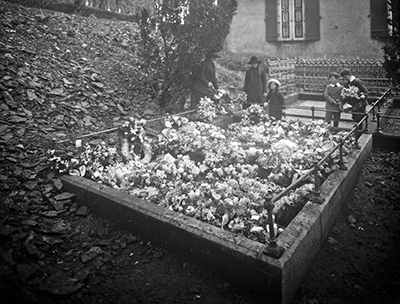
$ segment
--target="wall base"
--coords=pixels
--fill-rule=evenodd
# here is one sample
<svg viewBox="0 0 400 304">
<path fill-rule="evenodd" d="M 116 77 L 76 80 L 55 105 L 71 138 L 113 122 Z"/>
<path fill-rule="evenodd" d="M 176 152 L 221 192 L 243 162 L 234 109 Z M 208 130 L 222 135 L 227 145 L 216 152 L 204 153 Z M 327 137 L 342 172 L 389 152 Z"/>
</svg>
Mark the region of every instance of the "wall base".
<svg viewBox="0 0 400 304">
<path fill-rule="evenodd" d="M 90 180 L 75 176 L 63 176 L 65 190 L 75 193 L 79 204 L 88 206 L 96 214 L 116 223 L 122 228 L 148 239 L 158 246 L 163 247 L 172 252 L 212 269 L 231 282 L 263 295 L 269 299 L 268 303 L 289 303 L 306 276 L 316 256 L 340 212 L 342 206 L 352 191 L 362 166 L 372 147 L 372 135 L 365 134 L 360 137 L 359 142 L 361 149 L 353 151 L 348 158 L 346 171 L 333 172 L 323 184 L 321 190 L 322 196 L 324 200 L 322 204 L 307 203 L 278 239 L 278 245 L 284 247 L 284 253 L 278 260 L 263 254 L 264 245 L 186 216 L 134 197 Z"/>
</svg>

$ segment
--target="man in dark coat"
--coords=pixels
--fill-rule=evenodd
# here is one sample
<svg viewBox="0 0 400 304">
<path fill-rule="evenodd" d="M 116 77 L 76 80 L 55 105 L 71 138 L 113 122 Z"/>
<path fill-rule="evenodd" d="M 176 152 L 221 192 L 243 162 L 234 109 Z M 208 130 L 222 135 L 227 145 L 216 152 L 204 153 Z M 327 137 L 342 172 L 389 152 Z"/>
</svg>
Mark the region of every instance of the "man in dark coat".
<svg viewBox="0 0 400 304">
<path fill-rule="evenodd" d="M 248 108 L 252 104 L 263 104 L 265 100 L 267 93 L 267 84 L 265 70 L 261 69 L 260 65 L 261 61 L 255 56 L 253 56 L 248 63 L 252 66 L 246 71 L 245 78 L 244 87 L 244 91 L 247 95 L 247 103 L 243 104 L 243 108 Z"/>
<path fill-rule="evenodd" d="M 218 88 L 216 76 L 216 71 L 214 62 L 216 58 L 220 58 L 216 51 L 211 51 L 206 54 L 206 58 L 201 62 L 198 70 L 194 77 L 191 90 L 191 110 L 196 109 L 197 105 L 198 105 L 201 98 L 206 97 L 212 98 Z"/>
<path fill-rule="evenodd" d="M 339 75 L 344 78 L 347 82 L 344 86 L 348 88 L 353 85 L 359 89 L 359 93 L 360 99 L 353 99 L 355 100 L 349 103 L 352 105 L 352 119 L 357 123 L 361 121 L 365 114 L 366 107 L 367 103 L 368 91 L 366 87 L 362 81 L 358 78 L 352 75 L 349 69 L 344 69 Z M 360 124 L 359 129 L 362 129 L 362 126 Z"/>
</svg>

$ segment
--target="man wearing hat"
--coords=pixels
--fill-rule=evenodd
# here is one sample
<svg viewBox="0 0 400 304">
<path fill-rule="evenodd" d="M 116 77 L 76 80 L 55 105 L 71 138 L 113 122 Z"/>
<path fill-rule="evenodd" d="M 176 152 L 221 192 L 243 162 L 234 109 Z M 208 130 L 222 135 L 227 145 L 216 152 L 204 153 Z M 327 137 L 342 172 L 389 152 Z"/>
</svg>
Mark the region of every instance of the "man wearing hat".
<svg viewBox="0 0 400 304">
<path fill-rule="evenodd" d="M 197 105 L 198 105 L 201 98 L 206 97 L 212 98 L 218 88 L 216 76 L 216 71 L 214 62 L 216 58 L 220 58 L 217 52 L 212 50 L 206 54 L 205 59 L 201 62 L 198 70 L 194 77 L 191 90 L 191 110 L 196 109 Z"/>
<path fill-rule="evenodd" d="M 252 104 L 263 104 L 267 93 L 267 84 L 265 71 L 259 66 L 261 62 L 256 56 L 252 56 L 249 62 L 248 62 L 251 66 L 246 72 L 244 86 L 244 91 L 247 95 L 247 102 L 243 106 L 243 108 L 248 108 Z"/>
</svg>

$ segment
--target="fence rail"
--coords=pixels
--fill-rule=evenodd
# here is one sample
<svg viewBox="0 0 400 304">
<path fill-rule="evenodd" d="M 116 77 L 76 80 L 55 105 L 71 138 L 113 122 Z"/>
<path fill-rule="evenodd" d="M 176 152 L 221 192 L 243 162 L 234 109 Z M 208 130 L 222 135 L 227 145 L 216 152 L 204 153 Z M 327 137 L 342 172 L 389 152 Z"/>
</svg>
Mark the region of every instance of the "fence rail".
<svg viewBox="0 0 400 304">
<path fill-rule="evenodd" d="M 366 112 L 364 117 L 357 123 L 353 127 L 344 138 L 331 149 L 322 159 L 290 185 L 279 193 L 273 198 L 270 194 L 265 198 L 264 207 L 268 212 L 268 224 L 270 232 L 268 243 L 264 248 L 263 253 L 274 258 L 278 258 L 283 254 L 284 248 L 277 244 L 278 237 L 273 229 L 275 224 L 273 215 L 274 203 L 281 198 L 286 195 L 292 190 L 297 188 L 305 179 L 311 175 L 314 175 L 314 187 L 311 200 L 314 203 L 321 203 L 325 200 L 321 197 L 320 190 L 321 183 L 318 174 L 320 169 L 319 168 L 328 158 L 332 156 L 335 151 L 339 150 L 339 165 L 341 170 L 346 170 L 343 159 L 343 146 L 346 140 L 354 138 L 353 148 L 359 149 L 358 140 L 359 135 L 357 131 L 360 131 L 360 127 L 364 125 L 362 132 L 368 132 L 368 120 L 370 112 L 375 120 L 375 108 L 377 108 L 377 132 L 380 132 L 379 122 L 380 116 L 380 106 L 387 96 L 391 92 L 393 88 L 389 86 L 385 91 L 372 105 L 370 109 Z"/>
<path fill-rule="evenodd" d="M 382 65 L 382 61 L 377 59 L 304 59 L 298 58 L 290 59 L 266 61 L 267 72 L 270 78 L 276 78 L 282 83 L 281 90 L 287 93 L 299 92 L 318 93 L 322 94 L 328 82 L 328 77 L 329 73 L 334 72 L 340 73 L 342 69 L 346 68 L 350 69 L 353 74 L 364 82 L 368 89 L 371 96 L 380 96 L 385 89 L 391 86 L 391 81 L 387 77 Z M 398 95 L 398 90 L 394 88 L 392 93 Z"/>
</svg>

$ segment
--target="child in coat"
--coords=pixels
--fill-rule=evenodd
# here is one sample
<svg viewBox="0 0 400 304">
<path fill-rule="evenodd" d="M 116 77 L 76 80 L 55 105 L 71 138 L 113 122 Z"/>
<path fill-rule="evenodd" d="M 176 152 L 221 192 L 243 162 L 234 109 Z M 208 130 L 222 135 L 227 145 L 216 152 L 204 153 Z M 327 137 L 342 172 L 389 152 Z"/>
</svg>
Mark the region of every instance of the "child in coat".
<svg viewBox="0 0 400 304">
<path fill-rule="evenodd" d="M 324 93 L 324 97 L 326 101 L 326 107 L 325 105 L 326 111 L 325 120 L 329 125 L 333 118 L 333 126 L 338 128 L 341 112 L 340 114 L 341 109 L 341 105 L 340 94 L 343 88 L 339 82 L 340 74 L 333 72 L 329 74 L 329 83 L 326 87 Z"/>
<path fill-rule="evenodd" d="M 267 84 L 268 89 L 269 89 L 268 93 L 266 97 L 266 103 L 268 106 L 268 114 L 278 120 L 282 119 L 284 106 L 285 105 L 284 100 L 284 96 L 280 91 L 280 85 L 281 85 L 279 81 L 275 79 L 270 79 Z"/>
</svg>

